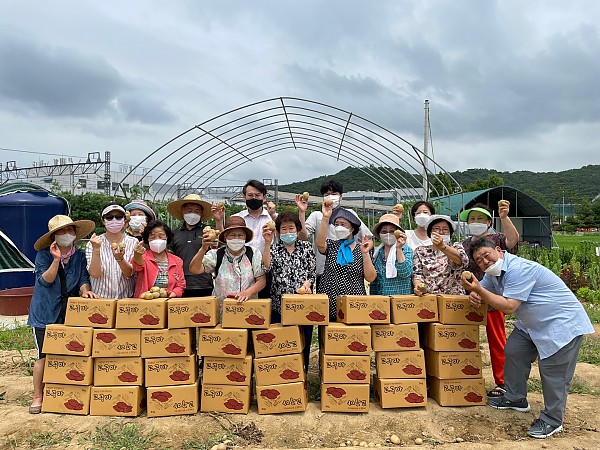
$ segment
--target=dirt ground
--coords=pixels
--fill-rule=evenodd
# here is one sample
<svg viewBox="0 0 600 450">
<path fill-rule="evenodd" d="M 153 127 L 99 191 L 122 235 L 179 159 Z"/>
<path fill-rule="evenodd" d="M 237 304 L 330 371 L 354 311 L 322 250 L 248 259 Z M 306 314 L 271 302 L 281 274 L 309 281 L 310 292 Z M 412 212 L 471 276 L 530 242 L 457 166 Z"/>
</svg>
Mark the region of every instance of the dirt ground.
<svg viewBox="0 0 600 450">
<path fill-rule="evenodd" d="M 0 449 L 33 448 L 25 439 L 32 434 L 68 430 L 72 441 L 58 444 L 50 448 L 85 449 L 81 438 L 94 432 L 97 426 L 113 422 L 135 423 L 143 430 L 154 430 L 159 433 L 156 448 L 183 448 L 183 442 L 221 436 L 233 427 L 238 431 L 228 448 L 339 448 L 341 444 L 362 442 L 383 448 L 470 449 L 562 449 L 579 450 L 600 448 L 600 417 L 599 398 L 591 395 L 571 394 L 568 401 L 564 432 L 545 441 L 526 438 L 526 431 L 542 407 L 542 396 L 538 393 L 530 393 L 531 412 L 498 411 L 486 406 L 457 408 L 441 407 L 431 400 L 426 408 L 383 410 L 373 401 L 368 414 L 321 413 L 318 401 L 311 401 L 305 413 L 263 416 L 257 414 L 255 405 L 248 415 L 205 414 L 149 419 L 144 415 L 134 419 L 49 414 L 29 415 L 27 407 L 32 396 L 31 377 L 27 375 L 18 352 L 0 352 L 0 393 L 5 392 L 0 404 Z M 595 389 L 600 389 L 600 367 L 582 363 L 577 366 L 576 377 Z M 398 445 L 392 445 L 388 439 L 394 433 L 403 441 Z M 491 385 L 492 379 L 489 367 L 483 371 L 487 384 Z M 534 370 L 531 377 L 539 379 L 539 374 Z M 414 444 L 417 437 L 424 442 L 420 445 Z M 311 372 L 316 366 L 316 361 L 311 361 Z"/>
</svg>

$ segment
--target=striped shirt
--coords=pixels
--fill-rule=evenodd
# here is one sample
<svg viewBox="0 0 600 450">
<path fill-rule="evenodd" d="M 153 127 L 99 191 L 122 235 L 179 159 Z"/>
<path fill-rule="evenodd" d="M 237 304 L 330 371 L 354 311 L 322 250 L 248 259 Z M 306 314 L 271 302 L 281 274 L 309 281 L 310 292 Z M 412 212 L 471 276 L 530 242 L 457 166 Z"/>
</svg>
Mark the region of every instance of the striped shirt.
<svg viewBox="0 0 600 450">
<path fill-rule="evenodd" d="M 102 298 L 112 299 L 129 298 L 133 296 L 135 283 L 135 274 L 128 278 L 124 275 L 112 252 L 111 246 L 103 233 L 100 237 L 101 241 L 100 255 L 101 261 L 101 275 L 98 279 L 90 276 L 91 284 L 91 290 Z M 125 250 L 124 257 L 126 261 L 131 261 L 134 253 L 134 247 L 138 244 L 138 240 L 131 236 L 125 235 L 123 241 L 126 245 Z M 87 269 L 89 270 L 92 259 L 93 251 L 91 242 L 88 242 L 86 246 Z"/>
</svg>

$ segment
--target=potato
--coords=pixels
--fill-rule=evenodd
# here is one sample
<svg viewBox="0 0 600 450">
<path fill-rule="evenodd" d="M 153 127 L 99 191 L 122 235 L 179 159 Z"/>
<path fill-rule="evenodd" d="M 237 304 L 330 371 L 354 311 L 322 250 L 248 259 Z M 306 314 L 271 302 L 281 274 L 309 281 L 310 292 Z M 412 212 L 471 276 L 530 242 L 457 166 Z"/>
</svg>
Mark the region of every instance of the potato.
<svg viewBox="0 0 600 450">
<path fill-rule="evenodd" d="M 141 299 L 148 299 L 148 297 L 153 298 L 152 292 L 146 291 L 140 294 L 140 296 Z"/>
<path fill-rule="evenodd" d="M 468 271 L 463 271 L 462 274 L 462 279 L 466 281 L 470 281 L 473 277 L 473 276 L 472 272 Z"/>
<path fill-rule="evenodd" d="M 297 294 L 306 294 L 306 288 L 304 286 L 300 286 L 302 287 L 299 287 L 296 291 Z"/>
<path fill-rule="evenodd" d="M 326 199 L 323 201 L 323 205 L 327 207 L 331 207 L 333 204 L 333 200 L 331 199 Z"/>
<path fill-rule="evenodd" d="M 211 231 L 212 230 L 211 226 L 207 226 L 205 227 L 204 227 L 202 231 L 204 232 L 202 233 L 207 233 Z"/>
<path fill-rule="evenodd" d="M 306 200 L 307 202 L 310 196 L 309 192 L 303 192 L 302 196 L 302 200 L 306 202 Z"/>
<path fill-rule="evenodd" d="M 128 221 L 130 220 L 131 216 L 130 211 L 126 211 L 125 214 L 125 220 Z"/>
<path fill-rule="evenodd" d="M 403 204 L 399 203 L 392 208 L 393 212 L 397 212 L 400 213 L 404 212 L 404 208 Z"/>
<path fill-rule="evenodd" d="M 145 295 L 145 299 L 147 300 L 151 300 L 155 298 L 153 293 L 149 292 Z"/>
<path fill-rule="evenodd" d="M 214 204 L 215 208 L 215 209 L 220 210 L 224 210 L 225 208 L 225 202 L 223 201 L 219 201 Z"/>
<path fill-rule="evenodd" d="M 509 201 L 502 199 L 498 201 L 498 207 L 507 206 L 509 206 Z"/>
<path fill-rule="evenodd" d="M 126 245 L 124 242 L 122 242 L 118 244 L 118 247 L 121 249 L 125 249 Z"/>
<path fill-rule="evenodd" d="M 215 230 L 210 230 L 208 233 L 208 241 L 215 241 L 217 238 L 217 234 Z"/>
<path fill-rule="evenodd" d="M 267 222 L 267 228 L 272 231 L 274 231 L 276 228 L 275 222 L 271 220 L 272 221 Z"/>
<path fill-rule="evenodd" d="M 154 287 L 150 288 L 150 292 L 159 292 L 161 288 L 157 286 L 152 286 Z"/>
<path fill-rule="evenodd" d="M 119 247 L 119 244 L 114 242 L 112 244 L 111 242 L 111 247 L 114 251 L 115 250 Z"/>
<path fill-rule="evenodd" d="M 166 291 L 162 292 L 162 290 L 159 294 L 160 298 L 166 298 L 168 297 L 168 293 Z"/>
<path fill-rule="evenodd" d="M 400 239 L 402 237 L 406 237 L 406 234 L 401 231 L 402 230 L 398 230 L 400 229 L 394 231 L 394 237 L 395 235 L 396 239 Z"/>
<path fill-rule="evenodd" d="M 160 292 L 157 291 L 152 293 L 154 299 L 155 298 L 159 298 L 160 296 Z"/>
<path fill-rule="evenodd" d="M 425 283 L 421 282 L 417 285 L 417 289 L 423 293 L 426 293 L 427 291 Z"/>
</svg>

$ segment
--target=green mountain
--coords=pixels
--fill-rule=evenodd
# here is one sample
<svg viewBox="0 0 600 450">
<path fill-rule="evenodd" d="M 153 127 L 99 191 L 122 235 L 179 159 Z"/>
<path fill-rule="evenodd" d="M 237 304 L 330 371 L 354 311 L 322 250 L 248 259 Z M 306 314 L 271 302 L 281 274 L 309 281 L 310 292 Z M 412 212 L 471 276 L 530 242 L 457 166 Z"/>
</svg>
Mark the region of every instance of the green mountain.
<svg viewBox="0 0 600 450">
<path fill-rule="evenodd" d="M 469 186 L 479 181 L 486 180 L 490 177 L 500 177 L 503 181 L 503 185 L 514 187 L 535 197 L 541 202 L 550 203 L 561 203 L 564 195 L 565 201 L 569 203 L 584 199 L 591 200 L 600 193 L 600 165 L 589 165 L 576 169 L 571 169 L 559 172 L 533 172 L 529 171 L 501 172 L 491 169 L 470 169 L 463 171 L 449 172 L 464 189 L 469 191 Z M 313 195 L 320 195 L 320 185 L 328 179 L 334 178 L 342 183 L 346 191 L 355 190 L 369 190 L 378 191 L 383 188 L 373 179 L 357 168 L 348 167 L 333 175 L 326 175 L 308 180 L 279 186 L 282 191 L 302 193 L 306 191 Z M 412 175 L 399 169 L 385 169 L 373 167 L 369 167 L 365 169 L 375 177 L 389 177 L 390 170 L 397 176 L 409 180 L 413 186 L 418 186 L 419 175 Z"/>
</svg>

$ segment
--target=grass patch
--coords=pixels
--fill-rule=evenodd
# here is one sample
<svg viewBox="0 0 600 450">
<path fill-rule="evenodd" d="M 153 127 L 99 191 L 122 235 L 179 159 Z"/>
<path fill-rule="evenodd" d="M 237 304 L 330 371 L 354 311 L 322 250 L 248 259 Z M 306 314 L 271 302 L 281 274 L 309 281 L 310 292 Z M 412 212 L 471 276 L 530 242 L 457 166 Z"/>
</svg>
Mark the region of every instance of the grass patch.
<svg viewBox="0 0 600 450">
<path fill-rule="evenodd" d="M 22 326 L 19 326 L 11 329 L 7 328 L 0 328 L 0 350 L 26 350 L 35 348 L 32 329 L 29 325 Z"/>
<path fill-rule="evenodd" d="M 66 443 L 71 442 L 72 438 L 71 434 L 63 430 L 58 431 L 54 432 L 34 433 L 26 438 L 25 443 L 31 448 L 44 448 Z"/>
<path fill-rule="evenodd" d="M 129 450 L 147 450 L 155 448 L 166 448 L 156 442 L 156 438 L 159 437 L 159 433 L 153 430 L 147 431 L 141 430 L 136 424 L 111 422 L 101 426 L 97 426 L 95 432 L 89 437 L 85 438 L 86 442 L 91 445 L 90 450 L 122 450 L 123 448 Z"/>
<path fill-rule="evenodd" d="M 600 338 L 596 337 L 593 335 L 584 335 L 582 341 L 581 348 L 578 357 L 578 362 L 582 362 L 591 364 L 596 365 L 600 365 Z"/>
<path fill-rule="evenodd" d="M 576 376 L 572 380 L 569 390 L 569 393 L 578 394 L 585 394 L 600 397 L 600 391 L 592 387 L 584 380 Z M 540 379 L 534 378 L 530 378 L 528 381 L 528 391 L 542 393 L 542 383 Z"/>
<path fill-rule="evenodd" d="M 585 309 L 587 314 L 593 324 L 594 323 L 599 324 L 600 322 L 600 304 L 595 304 L 589 303 L 585 302 L 587 303 L 583 303 L 584 309 Z"/>
<path fill-rule="evenodd" d="M 573 249 L 577 247 L 581 241 L 596 241 L 600 246 L 600 236 L 596 234 L 584 235 L 573 235 L 553 234 L 553 238 L 555 239 L 558 246 L 562 248 Z"/>
</svg>

